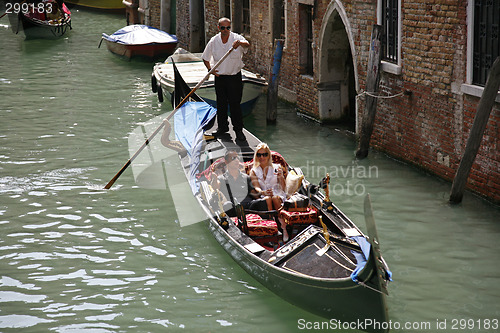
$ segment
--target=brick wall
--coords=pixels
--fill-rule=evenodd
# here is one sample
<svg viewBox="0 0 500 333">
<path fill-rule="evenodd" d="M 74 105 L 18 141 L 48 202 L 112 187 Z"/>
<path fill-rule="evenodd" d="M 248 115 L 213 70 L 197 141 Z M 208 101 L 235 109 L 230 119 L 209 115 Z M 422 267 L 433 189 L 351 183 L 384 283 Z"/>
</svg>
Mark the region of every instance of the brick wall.
<svg viewBox="0 0 500 333">
<path fill-rule="evenodd" d="M 217 28 L 219 17 L 219 0 L 205 0 L 205 38 L 207 42 L 215 35 L 219 32 Z"/>
<path fill-rule="evenodd" d="M 382 72 L 380 90 L 384 95 L 393 95 L 403 91 L 410 91 L 411 95 L 388 100 L 379 100 L 376 121 L 372 141 L 373 146 L 399 159 L 404 160 L 448 180 L 452 181 L 461 159 L 480 98 L 461 93 L 460 87 L 466 81 L 467 41 L 466 11 L 468 0 L 436 0 L 431 2 L 422 0 L 403 3 L 402 61 L 402 75 L 394 75 Z M 500 134 L 498 129 L 500 105 L 496 103 L 490 117 L 481 146 L 470 174 L 468 187 L 474 191 L 495 201 L 500 203 L 500 160 L 498 143 Z M 366 76 L 363 68 L 367 64 L 364 60 L 358 64 L 360 79 Z M 365 109 L 363 104 L 358 111 L 360 113 Z"/>
<path fill-rule="evenodd" d="M 206 39 L 207 41 L 217 33 L 218 33 L 217 26 L 218 21 L 219 17 L 219 12 L 218 1 L 210 0 L 206 0 L 205 3 L 205 16 L 206 20 L 205 27 Z"/>
<path fill-rule="evenodd" d="M 149 20 L 148 25 L 159 29 L 160 27 L 160 17 L 161 19 L 160 10 L 160 0 L 149 0 Z"/>
<path fill-rule="evenodd" d="M 500 146 L 499 148 L 500 136 L 500 103 L 497 103 L 491 113 L 483 138 L 481 145 L 471 171 L 468 184 L 469 188 L 483 195 L 485 195 L 494 201 L 500 204 Z M 457 150 L 462 154 L 465 147 L 466 141 L 476 113 L 476 109 L 479 102 L 479 98 L 469 97 L 465 96 L 464 107 L 462 137 L 460 144 Z"/>
<path fill-rule="evenodd" d="M 402 1 L 401 75 L 395 75 L 383 71 L 381 75 L 380 92 L 385 95 L 393 95 L 406 91 L 410 93 L 393 99 L 379 99 L 377 106 L 377 114 L 371 144 L 376 148 L 448 180 L 452 180 L 463 153 L 479 99 L 461 92 L 461 85 L 466 81 L 467 25 L 466 25 L 468 0 L 412 0 Z M 299 111 L 314 117 L 319 117 L 317 83 L 319 78 L 318 63 L 321 30 L 326 9 L 335 2 L 327 0 L 286 0 L 287 36 L 281 66 L 281 87 L 295 94 Z M 500 105 L 496 103 L 490 117 L 479 152 L 470 174 L 468 187 L 474 191 L 500 203 L 500 176 L 499 117 Z M 343 0 L 342 2 L 352 34 L 354 48 L 353 57 L 357 73 L 359 92 L 365 90 L 367 65 L 372 27 L 376 22 L 377 0 Z M 251 47 L 244 59 L 246 67 L 269 78 L 273 51 L 270 33 L 271 28 L 269 0 L 251 0 Z M 314 42 L 316 46 L 314 53 L 314 72 L 313 76 L 299 75 L 299 2 L 316 6 L 316 14 L 313 20 Z M 208 38 L 216 34 L 219 0 L 205 0 Z M 178 36 L 181 43 L 190 35 L 181 28 L 188 27 L 185 20 L 189 13 L 186 9 L 187 0 L 178 3 Z M 364 110 L 364 98 L 358 98 L 358 120 Z"/>
<path fill-rule="evenodd" d="M 183 48 L 189 51 L 190 31 L 189 4 L 189 0 L 178 0 L 176 6 L 177 11 L 176 16 L 176 35 L 178 39 L 178 47 Z"/>
</svg>

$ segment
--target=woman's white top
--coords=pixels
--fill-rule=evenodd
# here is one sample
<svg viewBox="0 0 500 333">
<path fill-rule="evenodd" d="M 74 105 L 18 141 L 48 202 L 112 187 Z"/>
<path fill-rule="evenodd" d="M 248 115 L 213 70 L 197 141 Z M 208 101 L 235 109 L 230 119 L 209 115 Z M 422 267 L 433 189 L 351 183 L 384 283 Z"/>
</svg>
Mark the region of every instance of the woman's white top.
<svg viewBox="0 0 500 333">
<path fill-rule="evenodd" d="M 253 167 L 252 169 L 257 177 L 261 188 L 264 191 L 271 189 L 273 190 L 273 194 L 282 198 L 283 202 L 286 198 L 286 194 L 279 183 L 277 176 L 277 170 L 282 167 L 278 164 L 272 164 L 272 167 L 267 168 L 266 176 L 264 178 L 264 171 L 261 166 L 257 167 Z"/>
</svg>

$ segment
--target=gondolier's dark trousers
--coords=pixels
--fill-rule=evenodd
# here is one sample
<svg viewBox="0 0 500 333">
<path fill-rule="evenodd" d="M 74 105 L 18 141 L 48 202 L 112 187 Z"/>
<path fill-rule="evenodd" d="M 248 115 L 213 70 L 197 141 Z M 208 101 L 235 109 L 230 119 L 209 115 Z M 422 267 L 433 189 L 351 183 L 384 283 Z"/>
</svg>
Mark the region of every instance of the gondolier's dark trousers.
<svg viewBox="0 0 500 333">
<path fill-rule="evenodd" d="M 241 72 L 234 75 L 220 75 L 215 77 L 215 85 L 217 105 L 217 118 L 218 130 L 225 131 L 229 130 L 228 121 L 228 105 L 229 107 L 233 129 L 237 132 L 243 130 L 243 120 L 241 108 L 241 103 L 243 88 L 242 77 Z"/>
</svg>

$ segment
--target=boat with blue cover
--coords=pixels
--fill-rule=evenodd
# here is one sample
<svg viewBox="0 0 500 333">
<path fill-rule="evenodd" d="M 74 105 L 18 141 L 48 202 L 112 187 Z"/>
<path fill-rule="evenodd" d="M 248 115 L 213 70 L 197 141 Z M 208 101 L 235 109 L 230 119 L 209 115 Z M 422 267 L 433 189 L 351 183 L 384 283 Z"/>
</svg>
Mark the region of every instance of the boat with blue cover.
<svg viewBox="0 0 500 333">
<path fill-rule="evenodd" d="M 136 24 L 127 26 L 118 30 L 111 35 L 102 32 L 101 44 L 104 40 L 109 51 L 117 55 L 130 59 L 134 57 L 141 57 L 149 59 L 158 59 L 166 57 L 173 53 L 177 45 L 177 40 L 176 36 L 155 28 L 145 25 Z"/>
</svg>

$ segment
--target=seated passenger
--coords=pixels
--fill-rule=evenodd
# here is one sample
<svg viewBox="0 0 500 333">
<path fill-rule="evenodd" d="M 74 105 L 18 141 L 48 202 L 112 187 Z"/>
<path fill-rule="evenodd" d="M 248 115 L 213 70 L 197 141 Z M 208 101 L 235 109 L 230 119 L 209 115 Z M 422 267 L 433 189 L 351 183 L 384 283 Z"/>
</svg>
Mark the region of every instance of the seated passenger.
<svg viewBox="0 0 500 333">
<path fill-rule="evenodd" d="M 46 15 L 46 21 L 57 20 L 64 18 L 60 9 L 60 4 L 57 2 L 53 0 L 45 0 L 45 9 L 44 11 Z"/>
<path fill-rule="evenodd" d="M 284 190 L 286 186 L 283 170 L 279 164 L 273 164 L 269 146 L 265 143 L 260 143 L 256 148 L 253 161 L 253 166 L 250 172 L 250 177 L 257 193 L 259 193 L 261 198 L 265 200 L 268 210 L 280 210 L 284 201 L 286 198 L 286 194 Z M 285 222 L 280 220 L 283 231 L 283 239 L 286 243 L 288 239 L 288 235 Z"/>
<path fill-rule="evenodd" d="M 241 171 L 239 158 L 237 152 L 233 150 L 228 150 L 224 157 L 227 167 L 227 171 L 218 177 L 214 187 L 218 188 L 223 194 L 226 200 L 223 204 L 224 211 L 230 216 L 236 216 L 234 206 L 239 203 L 244 209 L 248 209 L 253 201 L 259 196 L 253 185 L 249 176 Z"/>
<path fill-rule="evenodd" d="M 279 164 L 273 164 L 272 161 L 270 147 L 265 143 L 259 143 L 254 154 L 253 166 L 250 172 L 250 176 L 252 181 L 252 184 L 260 195 L 260 196 L 266 200 L 268 210 L 277 210 L 281 208 L 282 202 L 286 199 L 286 195 L 284 191 L 285 185 L 285 180 L 282 168 Z"/>
</svg>

